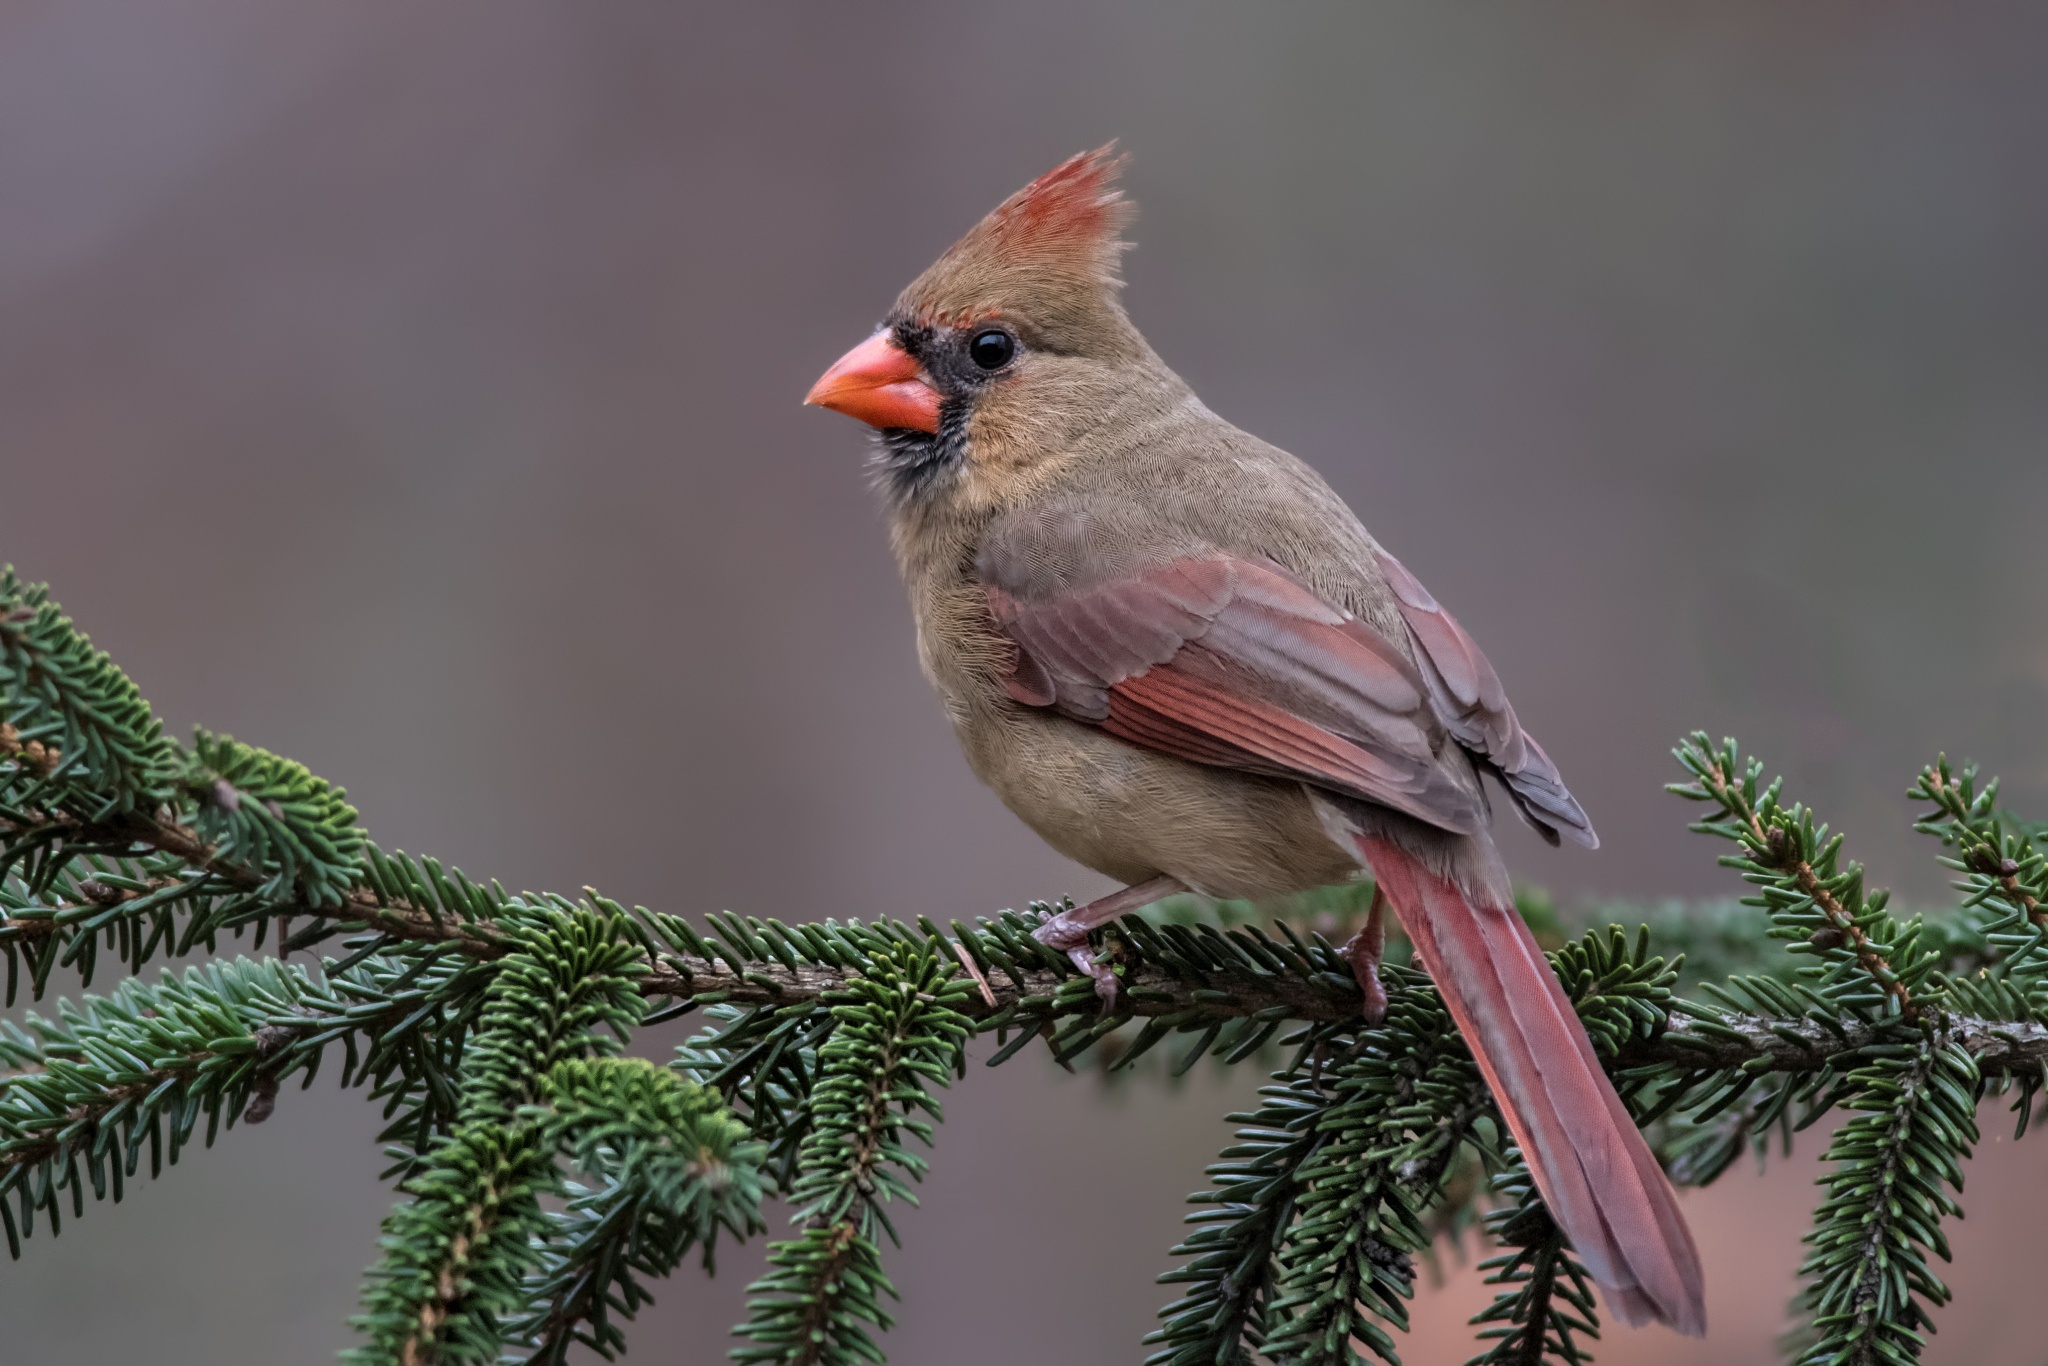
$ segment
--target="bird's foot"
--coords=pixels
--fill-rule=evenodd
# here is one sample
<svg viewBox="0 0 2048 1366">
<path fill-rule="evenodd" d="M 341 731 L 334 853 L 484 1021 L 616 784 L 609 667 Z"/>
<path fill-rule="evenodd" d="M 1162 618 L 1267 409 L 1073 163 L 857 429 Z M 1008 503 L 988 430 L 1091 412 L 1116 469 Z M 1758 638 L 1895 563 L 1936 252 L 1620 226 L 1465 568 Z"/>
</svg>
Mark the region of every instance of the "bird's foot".
<svg viewBox="0 0 2048 1366">
<path fill-rule="evenodd" d="M 1096 950 L 1089 944 L 1090 926 L 1074 922 L 1075 910 L 1070 910 L 1048 917 L 1034 932 L 1034 938 L 1052 948 L 1065 954 L 1078 970 L 1092 979 L 1105 1011 L 1113 1007 L 1118 991 L 1118 985 L 1113 969 L 1107 964 L 1096 962 Z"/>
<path fill-rule="evenodd" d="M 1365 927 L 1339 949 L 1338 953 L 1349 961 L 1364 1000 L 1362 1013 L 1368 1024 L 1376 1026 L 1385 1019 L 1389 1002 L 1378 972 L 1385 948 L 1384 903 L 1383 895 L 1376 885 Z"/>
<path fill-rule="evenodd" d="M 1123 889 L 1079 907 L 1069 909 L 1043 920 L 1032 936 L 1049 947 L 1065 953 L 1078 969 L 1093 980 L 1105 1013 L 1114 1006 L 1119 986 L 1112 967 L 1095 961 L 1095 953 L 1088 943 L 1090 932 L 1121 915 L 1143 907 L 1172 894 L 1186 890 L 1185 884 L 1171 876 L 1161 876 Z"/>
</svg>

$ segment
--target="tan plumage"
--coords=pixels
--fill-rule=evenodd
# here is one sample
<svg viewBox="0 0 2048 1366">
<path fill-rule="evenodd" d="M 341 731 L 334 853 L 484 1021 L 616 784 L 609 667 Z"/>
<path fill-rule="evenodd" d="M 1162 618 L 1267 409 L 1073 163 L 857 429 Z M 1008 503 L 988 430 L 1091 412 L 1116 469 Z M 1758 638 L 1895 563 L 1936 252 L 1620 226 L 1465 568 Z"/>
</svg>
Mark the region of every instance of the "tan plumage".
<svg viewBox="0 0 2048 1366">
<path fill-rule="evenodd" d="M 1211 414 L 1134 329 L 1117 298 L 1117 260 L 1129 211 L 1113 187 L 1118 164 L 1105 150 L 1074 158 L 1006 201 L 903 292 L 882 332 L 827 374 L 810 398 L 885 427 L 875 464 L 918 628 L 919 652 L 977 775 L 1046 840 L 1068 857 L 1133 885 L 1166 878 L 1215 896 L 1259 899 L 1348 879 L 1370 863 L 1480 1059 L 1553 1210 L 1623 1318 L 1703 1330 L 1699 1264 L 1670 1190 L 1596 1065 L 1583 1031 L 1513 909 L 1506 874 L 1487 833 L 1482 773 L 1494 773 L 1520 815 L 1548 838 L 1597 843 L 1549 759 L 1521 727 L 1479 649 L 1308 466 Z"/>
</svg>

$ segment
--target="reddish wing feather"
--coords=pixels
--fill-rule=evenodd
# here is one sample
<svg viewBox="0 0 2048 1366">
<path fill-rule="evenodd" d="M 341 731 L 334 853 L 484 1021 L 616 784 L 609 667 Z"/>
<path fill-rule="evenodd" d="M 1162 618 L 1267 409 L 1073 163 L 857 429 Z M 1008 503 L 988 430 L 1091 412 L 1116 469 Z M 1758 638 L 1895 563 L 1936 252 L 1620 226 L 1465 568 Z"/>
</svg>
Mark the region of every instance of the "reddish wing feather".
<svg viewBox="0 0 2048 1366">
<path fill-rule="evenodd" d="M 1276 776 L 1302 779 L 1399 809 L 1428 823 L 1471 834 L 1477 821 L 1454 827 L 1447 822 L 1468 818 L 1465 810 L 1456 804 L 1457 791 L 1432 780 L 1440 777 L 1437 767 L 1384 757 L 1272 704 L 1222 687 L 1174 662 L 1126 680 L 1109 689 L 1109 714 L 1102 727 L 1111 734 L 1191 761 Z"/>
<path fill-rule="evenodd" d="M 1400 610 L 1436 712 L 1458 742 L 1491 764 L 1499 772 L 1522 818 L 1553 844 L 1562 836 L 1592 849 L 1599 841 L 1583 810 L 1565 787 L 1553 760 L 1521 727 L 1495 671 L 1472 638 L 1399 561 L 1381 549 L 1378 559 Z"/>
<path fill-rule="evenodd" d="M 1196 762 L 1306 781 L 1403 811 L 1440 828 L 1469 834 L 1480 827 L 1482 814 L 1474 791 L 1443 766 L 1435 751 L 1439 731 L 1421 678 L 1400 654 L 1364 626 L 1328 605 L 1280 566 L 1220 555 L 1186 556 L 1095 586 L 1029 599 L 992 586 L 987 592 L 993 618 L 1050 686 L 1054 707 L 1135 743 Z M 1046 692 L 1037 677 L 1011 683 L 1011 696 L 1032 703 Z"/>
</svg>

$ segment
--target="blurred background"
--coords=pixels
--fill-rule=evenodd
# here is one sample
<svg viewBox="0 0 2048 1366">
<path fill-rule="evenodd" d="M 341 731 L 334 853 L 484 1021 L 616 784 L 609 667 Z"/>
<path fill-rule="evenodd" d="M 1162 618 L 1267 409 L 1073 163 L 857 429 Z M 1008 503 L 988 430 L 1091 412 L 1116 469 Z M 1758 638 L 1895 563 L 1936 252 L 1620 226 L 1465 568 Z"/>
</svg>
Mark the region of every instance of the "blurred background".
<svg viewBox="0 0 2048 1366">
<path fill-rule="evenodd" d="M 0 36 L 0 555 L 55 592 L 179 730 L 198 722 L 297 757 L 348 788 L 376 837 L 518 887 L 602 890 L 672 912 L 963 917 L 1105 884 L 1050 854 L 971 780 L 922 678 L 853 423 L 797 404 L 812 378 L 879 319 L 898 288 L 998 199 L 1071 152 L 1121 137 L 1140 214 L 1127 299 L 1140 325 L 1218 413 L 1308 458 L 1479 637 L 1605 836 L 1599 854 L 1549 852 L 1508 828 L 1515 869 L 1561 898 L 1729 895 L 1736 887 L 1661 788 L 1682 731 L 1735 732 L 1843 829 L 1878 881 L 1925 905 L 1945 890 L 1902 793 L 1936 750 L 1984 760 L 2020 809 L 2048 816 L 2048 613 L 2038 537 L 2048 480 L 2048 11 L 1869 4 L 1488 8 L 1403 4 L 736 5 L 508 0 L 4 0 Z M 1253 1079 L 1105 1090 L 1029 1056 L 954 1090 L 922 1211 L 905 1218 L 893 1362 L 1136 1363 L 1184 1205 Z M 386 1208 L 369 1107 L 324 1085 L 0 1269 L 6 1358 L 53 1366 L 331 1360 Z M 1709 1263 L 1711 1338 L 1609 1329 L 1603 1363 L 1766 1360 L 1792 1286 L 1820 1139 L 1793 1160 L 1686 1197 Z M 1934 1363 L 2038 1361 L 2033 1239 L 2048 1209 L 2039 1153 L 1992 1137 L 1974 1166 Z M 632 1334 L 635 1362 L 720 1362 L 759 1247 L 672 1282 Z M 1484 1291 L 1458 1271 L 1418 1298 L 1410 1362 L 1463 1361 Z"/>
</svg>

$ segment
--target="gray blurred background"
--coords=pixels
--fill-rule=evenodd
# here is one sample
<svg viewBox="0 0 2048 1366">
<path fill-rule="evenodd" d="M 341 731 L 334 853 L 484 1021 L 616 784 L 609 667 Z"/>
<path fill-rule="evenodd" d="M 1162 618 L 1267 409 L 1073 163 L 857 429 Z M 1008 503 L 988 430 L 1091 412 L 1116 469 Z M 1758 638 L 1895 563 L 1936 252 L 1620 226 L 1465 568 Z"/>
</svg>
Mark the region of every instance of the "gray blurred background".
<svg viewBox="0 0 2048 1366">
<path fill-rule="evenodd" d="M 1603 831 L 1599 854 L 1552 853 L 1510 832 L 1517 871 L 1566 898 L 1732 892 L 1664 784 L 1682 731 L 1736 732 L 1852 836 L 1851 852 L 1917 902 L 1944 894 L 1902 792 L 1937 749 L 1995 766 L 2015 804 L 2048 816 L 2048 612 L 2038 538 L 2047 477 L 2048 12 L 2018 7 L 1712 6 L 756 5 L 475 0 L 0 0 L 0 557 L 45 580 L 179 730 L 198 722 L 293 755 L 347 786 L 376 837 L 515 886 L 603 891 L 675 912 L 960 917 L 1104 884 L 1047 852 L 972 781 L 923 682 L 852 422 L 797 406 L 809 381 L 880 316 L 898 287 L 999 198 L 1072 151 L 1121 137 L 1140 214 L 1127 299 L 1141 326 L 1219 413 L 1309 459 L 1475 632 Z M 955 1090 L 923 1210 L 905 1219 L 894 1362 L 1136 1363 L 1184 1206 L 1246 1085 L 1105 1091 L 1028 1057 Z M 339 1348 L 383 1210 L 371 1109 L 325 1085 L 0 1269 L 0 1358 L 60 1365 L 325 1361 Z M 1602 1362 L 1761 1360 L 1791 1291 L 1819 1141 L 1790 1164 L 1689 1197 L 1711 1275 L 1710 1340 L 1611 1330 Z M 2038 1154 L 1995 1139 L 1974 1166 L 1935 1363 L 2036 1360 L 2032 1235 L 2048 1209 Z M 759 1251 L 673 1282 L 633 1334 L 635 1362 L 719 1362 Z M 1420 1295 L 1410 1362 L 1462 1361 L 1481 1294 L 1469 1270 Z"/>
</svg>

